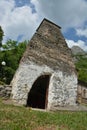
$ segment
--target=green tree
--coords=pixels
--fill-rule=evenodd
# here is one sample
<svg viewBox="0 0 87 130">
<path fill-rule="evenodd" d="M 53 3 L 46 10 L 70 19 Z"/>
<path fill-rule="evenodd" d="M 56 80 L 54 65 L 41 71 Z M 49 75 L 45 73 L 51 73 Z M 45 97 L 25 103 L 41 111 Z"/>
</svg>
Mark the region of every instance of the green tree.
<svg viewBox="0 0 87 130">
<path fill-rule="evenodd" d="M 7 43 L 2 46 L 4 50 L 9 50 L 16 49 L 18 42 L 10 39 L 6 42 Z"/>
<path fill-rule="evenodd" d="M 78 72 L 78 80 L 79 80 L 83 82 L 87 83 L 87 55 L 81 55 L 83 56 L 79 55 L 78 56 L 78 60 L 75 65 L 76 65 L 76 68 Z"/>
<path fill-rule="evenodd" d="M 2 48 L 3 46 L 3 51 L 0 52 L 1 54 L 0 55 L 0 59 L 1 61 L 5 61 L 6 62 L 6 66 L 0 66 L 0 70 L 1 76 L 0 77 L 2 77 L 0 80 L 6 83 L 7 84 L 9 84 L 12 79 L 15 72 L 18 67 L 19 63 L 20 60 L 25 50 L 27 45 L 27 41 L 26 41 L 19 43 L 16 41 L 10 39 L 10 40 L 7 41 L 6 44 L 3 45 Z M 2 74 L 3 71 L 3 76 Z"/>
<path fill-rule="evenodd" d="M 2 46 L 2 42 L 4 34 L 4 33 L 1 26 L 0 27 L 0 49 Z"/>
</svg>

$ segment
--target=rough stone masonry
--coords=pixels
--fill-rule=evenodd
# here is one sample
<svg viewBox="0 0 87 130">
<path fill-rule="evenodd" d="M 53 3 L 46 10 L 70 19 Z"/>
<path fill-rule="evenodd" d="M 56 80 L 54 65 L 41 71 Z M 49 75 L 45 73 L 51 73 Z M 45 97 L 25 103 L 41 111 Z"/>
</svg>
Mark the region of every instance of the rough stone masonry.
<svg viewBox="0 0 87 130">
<path fill-rule="evenodd" d="M 31 107 L 40 108 L 50 110 L 54 110 L 60 106 L 75 106 L 76 104 L 77 90 L 77 75 L 75 69 L 75 68 L 72 57 L 71 51 L 68 47 L 64 38 L 61 32 L 61 28 L 57 25 L 46 19 L 44 19 L 41 23 L 39 27 L 37 28 L 36 32 L 33 36 L 29 43 L 25 52 L 20 62 L 19 67 L 16 72 L 11 83 L 12 87 L 12 91 L 11 95 L 13 102 L 22 105 L 27 105 Z"/>
</svg>

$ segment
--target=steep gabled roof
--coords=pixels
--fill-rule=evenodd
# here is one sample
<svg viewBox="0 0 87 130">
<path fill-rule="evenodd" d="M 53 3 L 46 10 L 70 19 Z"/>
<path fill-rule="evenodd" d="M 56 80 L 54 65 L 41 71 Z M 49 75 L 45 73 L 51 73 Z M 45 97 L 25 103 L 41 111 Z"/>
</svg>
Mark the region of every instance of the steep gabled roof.
<svg viewBox="0 0 87 130">
<path fill-rule="evenodd" d="M 29 43 L 26 51 L 23 57 L 22 58 L 21 62 L 23 62 L 29 64 L 30 60 L 31 61 L 39 65 L 46 65 L 56 70 L 57 69 L 71 73 L 72 70 L 73 72 L 74 67 L 75 67 L 73 62 L 71 54 L 71 50 L 69 49 L 65 40 L 62 34 L 60 28 L 61 30 L 61 27 L 50 21 L 46 19 L 43 19 L 43 20 L 38 28 L 36 32 L 33 36 Z"/>
</svg>

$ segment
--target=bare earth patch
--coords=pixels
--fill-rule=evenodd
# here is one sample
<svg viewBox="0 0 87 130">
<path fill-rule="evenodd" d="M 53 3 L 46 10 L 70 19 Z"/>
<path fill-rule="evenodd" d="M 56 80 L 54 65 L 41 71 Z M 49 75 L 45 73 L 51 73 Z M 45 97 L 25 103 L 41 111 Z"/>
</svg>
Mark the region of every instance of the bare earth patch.
<svg viewBox="0 0 87 130">
<path fill-rule="evenodd" d="M 69 128 L 67 126 L 63 125 L 62 126 L 58 127 L 60 126 L 52 126 L 48 127 L 50 126 L 46 127 L 47 126 L 35 128 L 34 130 L 69 130 Z"/>
<path fill-rule="evenodd" d="M 56 111 L 60 111 L 58 110 L 62 111 L 66 111 L 64 110 L 71 111 L 87 111 L 87 106 L 82 104 L 78 104 L 80 105 L 72 106 L 67 106 L 63 107 L 59 106 L 59 107 L 54 110 Z M 6 100 L 5 98 L 2 102 L 5 104 L 9 104 L 9 105 L 13 104 L 17 106 L 19 105 L 15 103 L 12 103 L 14 102 L 10 99 L 8 99 Z M 41 111 L 45 111 L 46 112 L 48 110 L 44 109 L 40 109 L 30 108 L 33 110 Z"/>
<path fill-rule="evenodd" d="M 40 127 L 33 129 L 36 130 L 57 130 L 57 127 L 56 126 L 52 126 L 48 127 L 50 126 L 47 127 L 43 126 L 45 127 L 41 126 Z"/>
</svg>

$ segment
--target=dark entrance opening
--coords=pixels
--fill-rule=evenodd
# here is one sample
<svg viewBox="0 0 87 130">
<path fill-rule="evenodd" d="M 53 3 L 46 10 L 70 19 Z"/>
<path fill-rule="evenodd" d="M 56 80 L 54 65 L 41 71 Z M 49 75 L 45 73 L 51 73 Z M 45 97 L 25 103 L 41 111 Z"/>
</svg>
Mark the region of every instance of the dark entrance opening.
<svg viewBox="0 0 87 130">
<path fill-rule="evenodd" d="M 49 75 L 43 75 L 39 77 L 34 83 L 28 95 L 27 106 L 34 108 L 46 109 L 45 108 L 47 107 L 48 97 L 48 89 L 50 77 Z"/>
</svg>

